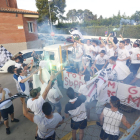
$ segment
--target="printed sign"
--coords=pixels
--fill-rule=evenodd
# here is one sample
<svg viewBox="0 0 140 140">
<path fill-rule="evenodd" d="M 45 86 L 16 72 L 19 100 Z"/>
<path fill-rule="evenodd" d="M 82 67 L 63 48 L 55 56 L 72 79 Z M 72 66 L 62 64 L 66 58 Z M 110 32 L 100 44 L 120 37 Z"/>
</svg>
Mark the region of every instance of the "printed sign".
<svg viewBox="0 0 140 140">
<path fill-rule="evenodd" d="M 112 96 L 117 96 L 121 101 L 121 103 L 132 107 L 136 109 L 140 110 L 140 87 L 136 87 L 134 86 L 128 85 L 121 83 L 110 81 L 108 81 L 108 88 L 107 92 L 108 98 Z M 81 76 L 77 74 L 68 72 L 66 71 L 64 71 L 64 88 L 69 89 L 67 88 L 71 87 L 73 88 L 75 92 L 79 92 L 78 91 L 81 85 L 83 85 L 85 83 L 84 78 L 84 76 Z"/>
</svg>

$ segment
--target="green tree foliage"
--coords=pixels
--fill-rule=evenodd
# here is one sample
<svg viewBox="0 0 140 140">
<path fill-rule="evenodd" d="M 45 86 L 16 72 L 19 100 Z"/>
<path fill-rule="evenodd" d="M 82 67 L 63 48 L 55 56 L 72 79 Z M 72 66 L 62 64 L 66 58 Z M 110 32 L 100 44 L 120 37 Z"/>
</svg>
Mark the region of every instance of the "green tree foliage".
<svg viewBox="0 0 140 140">
<path fill-rule="evenodd" d="M 50 3 L 51 14 L 52 18 L 51 17 L 52 22 L 54 22 L 60 18 L 58 17 L 62 18 L 64 16 L 62 16 L 65 11 L 64 10 L 65 6 L 66 8 L 66 0 L 52 0 L 54 1 Z M 49 11 L 49 7 L 48 0 L 36 0 L 36 5 L 38 9 L 39 15 L 38 23 L 39 22 L 43 22 L 41 21 L 50 22 L 49 19 L 50 16 Z"/>
<path fill-rule="evenodd" d="M 140 11 L 136 11 L 131 17 L 131 19 L 136 20 L 134 21 L 139 22 L 140 20 Z"/>
</svg>

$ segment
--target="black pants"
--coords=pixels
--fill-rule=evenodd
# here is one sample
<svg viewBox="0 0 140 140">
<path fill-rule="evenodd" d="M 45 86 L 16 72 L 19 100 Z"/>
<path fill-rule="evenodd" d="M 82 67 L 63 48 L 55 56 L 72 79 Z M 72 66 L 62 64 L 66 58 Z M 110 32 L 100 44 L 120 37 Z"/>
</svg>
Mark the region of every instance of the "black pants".
<svg viewBox="0 0 140 140">
<path fill-rule="evenodd" d="M 45 139 L 39 138 L 39 136 L 37 136 L 37 140 L 55 140 L 55 131 L 54 134 L 52 136 L 48 137 Z"/>
<path fill-rule="evenodd" d="M 138 70 L 140 66 L 140 64 L 131 64 L 130 67 L 130 71 L 134 74 L 132 75 L 136 75 Z"/>
</svg>

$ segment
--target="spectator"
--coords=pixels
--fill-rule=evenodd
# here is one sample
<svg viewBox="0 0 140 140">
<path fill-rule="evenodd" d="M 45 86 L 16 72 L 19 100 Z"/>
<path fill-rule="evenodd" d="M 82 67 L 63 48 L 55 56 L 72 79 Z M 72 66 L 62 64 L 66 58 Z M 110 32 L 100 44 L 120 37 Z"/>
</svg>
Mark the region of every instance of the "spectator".
<svg viewBox="0 0 140 140">
<path fill-rule="evenodd" d="M 85 98 L 87 99 L 85 103 L 86 110 L 87 114 L 87 119 L 90 120 L 90 111 L 92 107 L 92 100 L 89 100 L 89 96 L 87 95 L 89 88 L 91 85 L 92 84 L 88 85 L 87 82 L 90 81 L 90 75 L 88 74 L 87 73 L 84 77 L 85 84 L 81 85 L 78 91 L 79 95 L 81 95 L 81 94 L 87 97 Z"/>
<path fill-rule="evenodd" d="M 120 36 L 125 43 L 125 49 L 130 50 L 132 47 L 130 43 L 130 39 L 124 39 L 121 34 Z"/>
<path fill-rule="evenodd" d="M 139 45 L 136 41 L 135 43 L 134 41 L 133 48 L 128 51 L 132 54 L 130 56 L 131 60 L 130 71 L 133 72 L 133 75 L 136 75 L 138 70 L 140 66 L 140 50 Z"/>
<path fill-rule="evenodd" d="M 115 51 L 117 48 L 117 47 L 112 38 L 110 38 L 110 35 L 112 34 L 110 34 L 107 39 L 106 52 L 107 55 L 110 59 L 110 57 L 115 55 Z"/>
<path fill-rule="evenodd" d="M 13 69 L 14 73 L 13 78 L 16 84 L 17 91 L 20 92 L 21 92 L 21 90 L 18 80 L 17 68 L 15 66 Z"/>
<path fill-rule="evenodd" d="M 25 64 L 21 65 L 23 66 L 23 70 L 26 76 L 29 76 L 31 71 L 32 71 L 33 65 L 35 63 L 32 62 L 28 64 L 29 65 Z M 27 68 L 31 65 L 30 69 Z"/>
<path fill-rule="evenodd" d="M 36 69 L 39 61 L 39 58 L 38 53 L 37 55 L 35 51 L 33 51 L 31 55 L 33 58 L 35 65 Z"/>
<path fill-rule="evenodd" d="M 97 40 L 92 40 L 92 44 L 94 48 L 95 54 L 96 52 L 96 56 L 99 52 L 99 48 Z"/>
<path fill-rule="evenodd" d="M 11 118 L 11 122 L 13 123 L 14 122 L 19 122 L 19 120 L 14 118 L 14 107 L 12 103 L 12 101 L 10 101 L 10 102 L 6 104 L 6 105 L 1 108 L 0 109 L 1 115 L 4 121 L 4 125 L 6 126 L 6 134 L 10 134 L 11 133 L 10 130 L 8 118 L 8 114 L 9 114 Z M 6 99 L 10 98 L 12 95 L 10 91 L 8 90 L 10 89 L 4 88 L 3 89 L 0 83 L 0 102 L 5 100 Z"/>
<path fill-rule="evenodd" d="M 47 95 L 47 100 L 48 98 L 49 102 L 52 106 L 52 111 L 53 113 L 56 107 L 57 109 L 57 111 L 60 115 L 61 113 L 62 108 L 61 105 L 60 100 L 62 97 L 58 92 L 53 86 L 54 86 L 54 82 L 52 82 L 51 85 L 51 87 Z M 40 67 L 40 73 L 39 78 L 44 87 L 48 85 L 48 84 L 45 83 L 42 79 L 42 71 Z M 59 71 L 58 74 L 60 73 Z M 49 84 L 49 81 L 48 82 Z"/>
<path fill-rule="evenodd" d="M 100 54 L 97 55 L 94 63 L 92 66 L 93 67 L 95 67 L 96 66 L 98 70 L 104 69 L 106 66 L 108 62 L 108 56 L 106 55 L 104 50 L 103 49 L 100 53 Z"/>
<path fill-rule="evenodd" d="M 87 74 L 87 73 L 92 75 L 91 70 L 90 64 L 91 58 L 88 54 L 87 56 L 82 57 L 82 62 L 80 70 L 80 74 L 83 75 L 83 74 Z"/>
<path fill-rule="evenodd" d="M 25 61 L 23 58 L 23 56 L 21 52 L 19 52 L 19 54 L 18 58 L 20 63 L 23 64 L 23 61 Z"/>
<path fill-rule="evenodd" d="M 130 71 L 127 65 L 126 65 L 122 63 L 116 63 L 116 57 L 110 57 L 109 60 L 109 64 L 107 68 L 108 69 L 110 69 L 110 74 L 108 76 L 109 79 L 112 80 L 116 81 L 117 79 L 119 81 L 127 84 L 130 83 L 132 76 Z"/>
<path fill-rule="evenodd" d="M 119 47 L 118 50 L 118 56 L 117 63 L 122 62 L 124 64 L 126 64 L 126 62 L 129 58 L 130 59 L 129 51 L 126 49 L 125 48 L 125 42 L 124 41 L 120 41 Z"/>
<path fill-rule="evenodd" d="M 37 131 L 38 136 L 37 136 L 38 138 L 36 139 L 41 140 L 41 139 L 44 140 L 55 140 L 55 128 L 59 126 L 62 122 L 63 124 L 62 117 L 61 118 L 60 114 L 56 113 L 52 113 L 52 109 L 51 105 L 47 102 L 44 102 L 44 101 L 45 100 L 48 93 L 51 87 L 52 82 L 55 78 L 58 75 L 53 75 L 50 77 L 50 81 L 43 94 L 39 99 L 35 99 L 35 100 L 34 104 L 32 101 L 31 104 L 32 102 L 35 106 L 35 103 L 36 101 L 37 103 L 40 99 L 42 100 L 41 103 L 41 105 L 43 101 L 44 103 L 43 103 L 42 107 L 40 106 L 42 108 L 42 112 L 46 115 L 44 116 L 39 115 L 41 113 L 40 108 L 37 108 L 35 107 L 34 110 L 37 114 L 38 111 L 39 114 L 35 115 L 34 113 L 34 115 L 28 112 L 25 102 L 25 100 L 26 99 L 22 98 L 21 99 L 23 106 L 23 112 L 24 116 L 28 118 L 31 121 L 37 124 L 38 128 L 38 133 Z M 38 89 L 37 92 L 33 92 L 33 94 L 31 95 L 35 96 L 38 91 L 38 93 L 37 97 L 39 94 Z"/>
<path fill-rule="evenodd" d="M 22 68 L 22 64 L 20 62 L 19 58 L 17 56 L 15 59 L 15 67 L 20 68 Z"/>
<path fill-rule="evenodd" d="M 25 93 L 29 98 L 30 93 L 29 84 L 28 82 L 29 80 L 33 75 L 34 74 L 39 70 L 34 71 L 30 76 L 26 77 L 24 71 L 23 73 L 23 69 L 19 68 L 18 70 L 17 68 L 17 73 L 19 77 L 18 76 L 18 81 L 22 92 Z"/>
<path fill-rule="evenodd" d="M 74 67 L 75 67 L 77 73 L 79 73 L 81 63 L 83 52 L 80 46 L 79 48 L 77 45 L 77 42 L 74 42 L 73 46 L 74 48 L 73 47 L 73 52 L 74 58 L 73 59 L 74 63 Z"/>
<path fill-rule="evenodd" d="M 106 50 L 107 52 L 104 41 L 102 39 L 99 46 L 99 51 L 100 53 L 103 49 L 106 53 Z"/>
<path fill-rule="evenodd" d="M 107 108 L 105 107 L 100 117 L 101 126 L 102 125 L 103 125 L 100 135 L 100 140 L 103 140 L 108 138 L 108 140 L 118 140 L 119 136 L 119 127 L 121 123 L 122 122 L 124 126 L 127 126 L 125 127 L 130 128 L 130 124 L 127 122 L 126 118 L 123 114 L 118 111 L 118 109 L 120 105 L 120 100 L 115 96 L 111 96 L 110 100 L 110 104 L 111 108 Z"/>
<path fill-rule="evenodd" d="M 79 133 L 79 140 L 83 140 L 84 132 L 85 127 L 86 129 L 87 123 L 87 118 L 85 106 L 86 97 L 84 95 L 80 95 L 77 97 L 75 97 L 75 93 L 73 89 L 72 88 L 68 88 L 67 93 L 67 95 L 70 99 L 68 103 L 66 104 L 65 109 L 65 113 L 66 119 L 69 115 L 70 113 L 71 117 L 71 121 L 72 135 L 73 140 L 76 140 L 76 131 L 78 128 L 80 132 Z"/>
<path fill-rule="evenodd" d="M 130 83 L 130 85 L 134 85 L 140 87 L 140 71 Z"/>
</svg>

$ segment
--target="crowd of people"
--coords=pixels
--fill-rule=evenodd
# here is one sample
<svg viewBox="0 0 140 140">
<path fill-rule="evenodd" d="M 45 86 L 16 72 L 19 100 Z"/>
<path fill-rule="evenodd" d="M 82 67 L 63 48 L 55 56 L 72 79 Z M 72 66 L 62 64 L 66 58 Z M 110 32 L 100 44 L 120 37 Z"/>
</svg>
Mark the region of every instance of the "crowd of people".
<svg viewBox="0 0 140 140">
<path fill-rule="evenodd" d="M 130 39 L 124 39 L 121 34 L 120 37 L 123 39 L 119 41 L 116 37 L 111 37 L 111 33 L 106 40 L 102 40 L 100 37 L 100 40 L 94 39 L 87 39 L 86 41 L 73 39 L 74 42 L 73 47 L 72 53 L 73 57 L 71 58 L 70 59 L 70 63 L 75 65 L 73 66 L 77 73 L 82 75 L 86 74 L 90 74 L 92 76 L 98 71 L 105 68 L 108 72 L 108 76 L 109 80 L 111 80 L 121 82 L 127 84 L 131 84 L 135 85 L 140 86 L 139 81 L 140 83 L 140 70 L 139 72 L 140 64 L 140 44 L 139 40 L 137 40 L 133 43 L 133 47 L 130 43 Z M 84 42 L 86 43 L 81 43 Z"/>
<path fill-rule="evenodd" d="M 56 74 L 52 73 L 50 79 L 47 83 L 42 79 L 42 71 L 41 67 L 32 73 L 31 73 L 34 63 L 32 62 L 28 65 L 23 63 L 23 58 L 21 52 L 19 57 L 15 58 L 15 66 L 13 70 L 14 73 L 13 78 L 16 83 L 17 91 L 22 92 L 28 96 L 25 98 L 21 98 L 23 109 L 23 115 L 29 120 L 37 125 L 35 139 L 40 140 L 55 140 L 55 129 L 63 124 L 65 119 L 70 116 L 71 118 L 72 139 L 76 140 L 76 130 L 80 129 L 79 130 L 79 139 L 82 140 L 84 139 L 84 130 L 87 126 L 87 121 L 89 121 L 91 116 L 90 114 L 91 108 L 93 101 L 88 102 L 87 99 L 88 97 L 84 95 L 92 84 L 87 84 L 90 80 L 90 76 L 92 76 L 98 71 L 102 69 L 106 68 L 108 75 L 108 79 L 118 81 L 128 84 L 137 84 L 140 77 L 140 73 L 137 73 L 140 65 L 140 51 L 138 42 L 134 42 L 133 47 L 131 45 L 129 39 L 124 40 L 122 36 L 122 41 L 118 42 L 116 38 L 112 39 L 109 35 L 106 41 L 101 40 L 100 42 L 97 40 L 87 40 L 86 44 L 82 43 L 78 40 L 75 40 L 73 46 L 73 59 L 71 59 L 71 63 L 75 62 L 74 63 L 74 67 L 77 73 L 84 75 L 85 84 L 80 87 L 78 93 L 74 93 L 74 89 L 70 88 L 67 89 L 66 93 L 69 99 L 64 109 L 65 117 L 61 117 L 62 111 L 61 101 L 62 97 L 54 87 L 54 81 L 56 78 L 62 71 L 61 71 Z M 99 122 L 96 123 L 101 127 L 100 140 L 108 139 L 111 140 L 118 140 L 119 136 L 119 127 L 121 122 L 128 128 L 130 128 L 130 125 L 123 114 L 119 112 L 120 100 L 115 96 L 111 96 L 110 100 L 110 104 L 111 108 L 107 108 L 104 104 L 102 105 L 98 103 L 96 107 L 96 113 L 99 118 Z M 3 116 L 4 123 L 6 127 L 6 134 L 10 134 L 10 128 L 8 122 L 8 114 L 10 114 L 11 122 L 19 122 L 19 120 L 14 117 L 14 106 L 11 102 L 0 109 L 0 120 Z M 12 95 L 8 88 L 3 88 L 0 84 L 0 103 Z M 39 71 L 39 79 L 42 85 L 40 89 L 40 87 L 33 89 L 32 82 L 32 76 Z M 34 51 L 32 56 L 36 58 Z M 56 109 L 57 112 L 55 112 L 55 107 Z M 30 69 L 27 68 L 30 66 Z M 100 106 L 100 108 L 97 107 Z"/>
</svg>

